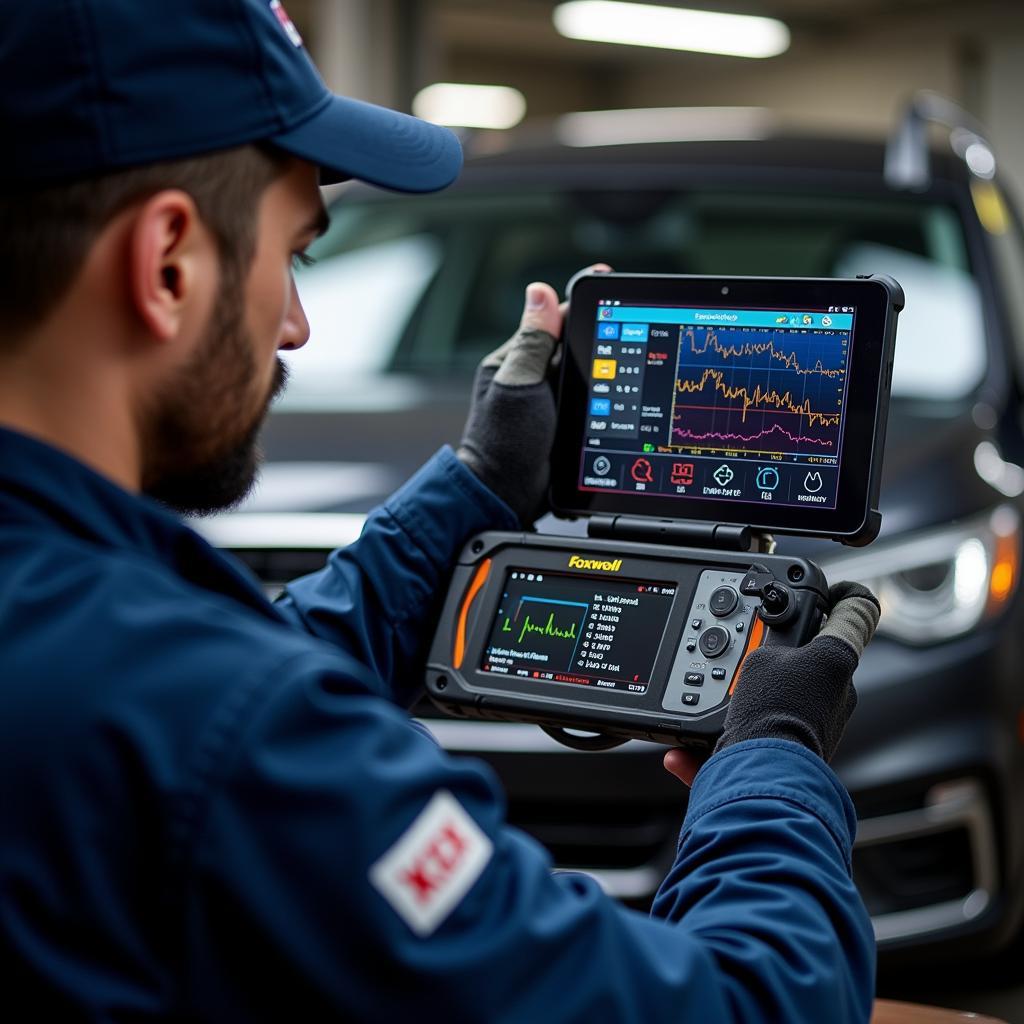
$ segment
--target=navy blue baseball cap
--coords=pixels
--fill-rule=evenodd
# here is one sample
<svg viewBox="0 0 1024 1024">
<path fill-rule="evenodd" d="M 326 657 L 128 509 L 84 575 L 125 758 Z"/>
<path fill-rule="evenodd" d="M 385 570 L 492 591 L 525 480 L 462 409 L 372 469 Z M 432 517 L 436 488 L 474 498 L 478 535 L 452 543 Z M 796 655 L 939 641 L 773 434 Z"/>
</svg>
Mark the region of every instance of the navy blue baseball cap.
<svg viewBox="0 0 1024 1024">
<path fill-rule="evenodd" d="M 10 182 L 39 183 L 72 180 L 122 168 L 195 156 L 248 143 L 265 141 L 319 166 L 323 183 L 353 178 L 399 191 L 426 192 L 444 188 L 458 176 L 463 158 L 458 140 L 449 130 L 401 113 L 330 93 L 304 48 L 301 39 L 280 0 L 0 0 L 0 117 L 9 153 L 0 163 L 0 177 Z"/>
</svg>

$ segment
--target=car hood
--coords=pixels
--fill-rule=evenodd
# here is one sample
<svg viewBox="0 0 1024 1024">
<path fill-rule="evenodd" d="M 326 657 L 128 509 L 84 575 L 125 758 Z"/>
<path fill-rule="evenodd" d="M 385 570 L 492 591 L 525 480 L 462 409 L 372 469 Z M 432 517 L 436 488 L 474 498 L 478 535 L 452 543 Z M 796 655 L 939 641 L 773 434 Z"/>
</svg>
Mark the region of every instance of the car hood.
<svg viewBox="0 0 1024 1024">
<path fill-rule="evenodd" d="M 258 513 L 364 513 L 383 500 L 443 444 L 457 443 L 466 414 L 466 388 L 447 387 L 414 388 L 400 408 L 278 414 L 269 421 L 263 440 L 266 459 L 260 483 L 248 501 L 233 516 Z M 891 409 L 881 491 L 882 537 L 903 534 L 967 516 L 1000 501 L 1010 490 L 1000 487 L 998 472 L 1002 463 L 991 432 L 979 427 L 971 417 L 969 404 L 955 407 L 894 400 Z M 779 536 L 779 551 L 821 558 L 837 550 L 833 542 Z"/>
</svg>

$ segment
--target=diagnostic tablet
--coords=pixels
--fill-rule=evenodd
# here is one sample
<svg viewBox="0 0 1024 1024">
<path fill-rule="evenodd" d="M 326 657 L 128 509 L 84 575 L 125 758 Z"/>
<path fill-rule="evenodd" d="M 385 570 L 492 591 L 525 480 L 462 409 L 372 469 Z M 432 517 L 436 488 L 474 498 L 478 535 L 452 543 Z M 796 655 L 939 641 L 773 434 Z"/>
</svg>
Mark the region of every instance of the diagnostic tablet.
<svg viewBox="0 0 1024 1024">
<path fill-rule="evenodd" d="M 559 400 L 558 432 L 552 459 L 551 506 L 562 516 L 623 515 L 741 525 L 764 531 L 826 536 L 851 544 L 867 544 L 878 532 L 877 504 L 897 315 L 904 302 L 898 283 L 882 275 L 853 279 L 726 278 L 585 273 L 571 282 Z"/>
</svg>

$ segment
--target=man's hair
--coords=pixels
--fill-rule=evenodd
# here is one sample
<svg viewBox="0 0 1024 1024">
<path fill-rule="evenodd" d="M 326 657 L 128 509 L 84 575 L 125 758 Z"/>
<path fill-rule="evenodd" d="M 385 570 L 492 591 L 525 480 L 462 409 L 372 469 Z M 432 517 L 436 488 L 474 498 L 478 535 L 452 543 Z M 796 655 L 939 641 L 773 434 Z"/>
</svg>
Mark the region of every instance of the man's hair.
<svg viewBox="0 0 1024 1024">
<path fill-rule="evenodd" d="M 289 157 L 280 151 L 264 145 L 248 145 L 179 161 L 163 162 L 112 172 L 97 177 L 38 188 L 0 187 L 0 308 L 4 320 L 0 328 L 0 347 L 15 344 L 19 335 L 37 325 L 70 288 L 98 234 L 123 210 L 165 189 L 181 189 L 193 198 L 201 218 L 216 240 L 225 278 L 241 281 L 256 251 L 257 205 L 264 189 L 283 173 Z"/>
</svg>

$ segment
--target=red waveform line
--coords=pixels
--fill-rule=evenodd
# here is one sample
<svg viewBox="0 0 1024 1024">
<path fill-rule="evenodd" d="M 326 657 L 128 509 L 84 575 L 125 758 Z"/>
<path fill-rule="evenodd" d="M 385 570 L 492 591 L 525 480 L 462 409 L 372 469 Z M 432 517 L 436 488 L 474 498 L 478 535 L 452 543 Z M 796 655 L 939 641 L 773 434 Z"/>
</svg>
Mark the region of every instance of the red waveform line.
<svg viewBox="0 0 1024 1024">
<path fill-rule="evenodd" d="M 747 409 L 758 404 L 771 405 L 784 412 L 790 412 L 806 417 L 809 427 L 819 423 L 824 426 L 839 425 L 840 413 L 823 413 L 812 410 L 809 399 L 797 404 L 794 400 L 790 391 L 780 393 L 775 389 L 764 391 L 758 384 L 752 396 L 744 386 L 731 387 L 725 383 L 724 374 L 721 370 L 708 368 L 704 372 L 699 382 L 687 380 L 676 380 L 676 390 L 682 393 L 691 393 L 702 392 L 709 381 L 714 381 L 714 388 L 729 400 L 743 398 L 741 420 L 745 422 Z"/>
<path fill-rule="evenodd" d="M 802 435 L 794 435 L 779 425 L 775 424 L 770 428 L 749 436 L 737 433 L 726 433 L 710 432 L 699 434 L 676 427 L 672 428 L 674 434 L 685 440 L 698 441 L 705 441 L 709 439 L 717 439 L 723 441 L 736 441 L 749 442 L 756 441 L 775 433 L 780 433 L 794 443 L 807 443 L 830 447 L 834 445 L 834 440 L 814 438 Z"/>
<path fill-rule="evenodd" d="M 705 355 L 710 347 L 724 360 L 733 357 L 758 355 L 767 353 L 793 371 L 802 374 L 819 374 L 826 377 L 835 378 L 843 375 L 844 369 L 825 368 L 819 359 L 813 368 L 801 368 L 795 352 L 791 351 L 788 355 L 775 349 L 774 340 L 763 342 L 749 342 L 739 346 L 723 346 L 719 343 L 717 334 L 708 329 L 705 335 L 705 342 L 703 348 L 697 348 L 694 330 L 684 332 L 690 343 L 690 350 L 695 355 Z"/>
</svg>

